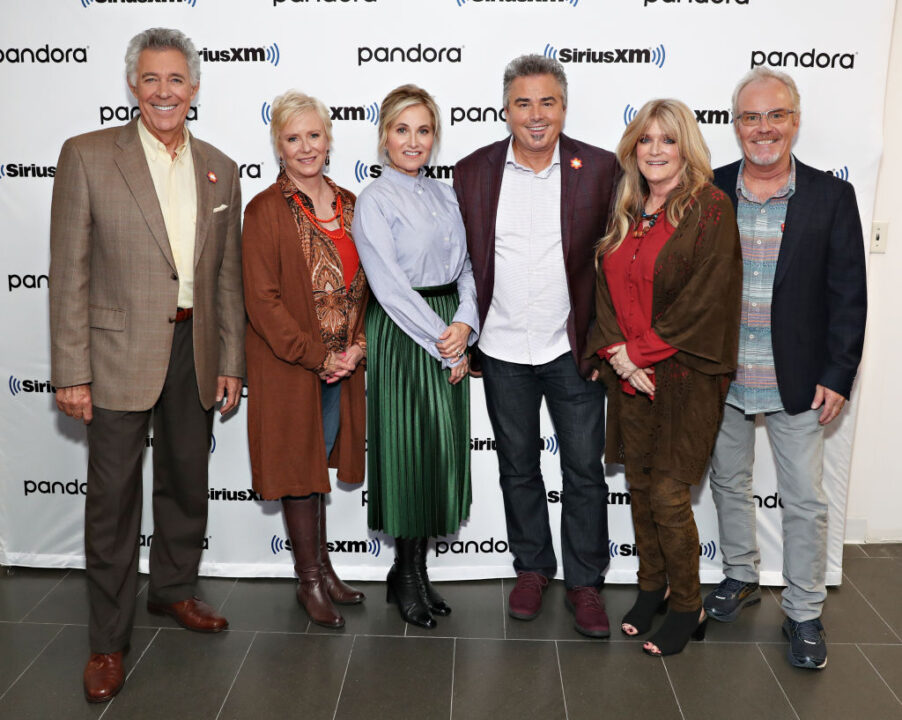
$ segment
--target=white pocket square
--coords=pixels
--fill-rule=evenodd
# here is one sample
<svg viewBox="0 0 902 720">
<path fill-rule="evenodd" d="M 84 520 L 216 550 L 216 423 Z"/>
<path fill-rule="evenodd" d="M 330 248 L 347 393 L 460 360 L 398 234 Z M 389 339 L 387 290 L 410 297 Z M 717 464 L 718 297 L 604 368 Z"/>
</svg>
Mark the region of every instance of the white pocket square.
<svg viewBox="0 0 902 720">
<path fill-rule="evenodd" d="M 213 209 L 213 213 L 217 213 L 222 211 L 228 208 L 228 204 L 221 204 L 221 205 Z"/>
</svg>

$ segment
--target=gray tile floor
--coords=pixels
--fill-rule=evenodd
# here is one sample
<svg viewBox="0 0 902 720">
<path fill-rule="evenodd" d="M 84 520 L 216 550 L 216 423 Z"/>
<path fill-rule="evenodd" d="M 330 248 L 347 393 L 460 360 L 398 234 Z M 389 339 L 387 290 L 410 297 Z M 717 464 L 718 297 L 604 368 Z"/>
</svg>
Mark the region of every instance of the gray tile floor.
<svg viewBox="0 0 902 720">
<path fill-rule="evenodd" d="M 231 619 L 231 630 L 212 636 L 186 632 L 169 620 L 145 613 L 146 578 L 142 578 L 136 625 L 126 661 L 128 680 L 121 694 L 107 705 L 89 706 L 82 697 L 81 672 L 88 653 L 84 573 L 77 571 L 0 568 L 0 718 L 51 720 L 87 718 L 264 720 L 274 718 L 390 720 L 587 718 L 660 720 L 679 719 L 902 719 L 902 545 L 846 545 L 842 588 L 831 589 L 824 616 L 829 642 L 829 667 L 819 673 L 791 668 L 785 657 L 778 589 L 765 589 L 762 603 L 746 610 L 734 625 L 710 624 L 705 642 L 691 644 L 682 654 L 661 660 L 642 655 L 639 642 L 616 631 L 608 641 L 587 640 L 573 631 L 559 582 L 548 589 L 543 615 L 529 623 L 509 619 L 504 609 L 511 580 L 446 583 L 440 587 L 455 611 L 432 632 L 407 627 L 384 599 L 384 583 L 361 583 L 369 597 L 364 605 L 345 609 L 346 628 L 335 632 L 312 626 L 294 602 L 292 581 L 202 579 L 199 593 Z M 612 620 L 617 623 L 634 598 L 635 586 L 609 586 L 604 592 Z"/>
</svg>

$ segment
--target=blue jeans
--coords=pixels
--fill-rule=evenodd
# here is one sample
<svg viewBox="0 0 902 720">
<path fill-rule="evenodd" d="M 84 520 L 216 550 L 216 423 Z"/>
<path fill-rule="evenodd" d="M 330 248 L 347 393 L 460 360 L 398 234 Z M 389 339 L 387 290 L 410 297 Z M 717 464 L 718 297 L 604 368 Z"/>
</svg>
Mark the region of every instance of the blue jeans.
<svg viewBox="0 0 902 720">
<path fill-rule="evenodd" d="M 482 355 L 483 378 L 488 411 L 495 435 L 509 546 L 514 555 L 514 567 L 518 572 L 531 571 L 552 578 L 557 569 L 548 515 L 546 490 L 541 473 L 539 411 L 543 396 L 559 440 L 563 494 L 562 501 L 561 538 L 565 584 L 569 588 L 580 586 L 600 586 L 609 563 L 607 509 L 607 488 L 602 461 L 604 441 L 604 385 L 584 380 L 581 376 L 570 352 L 542 365 L 517 364 Z"/>
<path fill-rule="evenodd" d="M 323 427 L 327 460 L 335 444 L 340 423 L 340 406 L 341 380 L 331 384 L 321 381 Z"/>
</svg>

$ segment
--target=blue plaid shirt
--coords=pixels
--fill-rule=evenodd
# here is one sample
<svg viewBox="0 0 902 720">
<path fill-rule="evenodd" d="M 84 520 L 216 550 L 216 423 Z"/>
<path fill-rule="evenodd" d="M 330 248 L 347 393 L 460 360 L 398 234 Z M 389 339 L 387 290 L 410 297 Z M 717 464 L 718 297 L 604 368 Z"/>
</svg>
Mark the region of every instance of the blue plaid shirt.
<svg viewBox="0 0 902 720">
<path fill-rule="evenodd" d="M 771 336 L 771 306 L 774 280 L 788 204 L 795 190 L 796 176 L 796 164 L 793 156 L 790 175 L 786 184 L 771 197 L 761 201 L 745 188 L 743 180 L 744 160 L 740 167 L 737 182 L 737 222 L 740 234 L 743 260 L 743 287 L 737 372 L 728 392 L 727 403 L 750 415 L 783 410 L 777 382 Z"/>
</svg>

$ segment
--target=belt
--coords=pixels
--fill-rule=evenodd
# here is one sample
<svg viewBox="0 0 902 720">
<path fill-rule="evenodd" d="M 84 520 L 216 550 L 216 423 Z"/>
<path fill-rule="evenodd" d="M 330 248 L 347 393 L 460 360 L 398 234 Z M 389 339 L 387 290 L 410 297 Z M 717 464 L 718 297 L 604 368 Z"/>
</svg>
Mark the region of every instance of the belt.
<svg viewBox="0 0 902 720">
<path fill-rule="evenodd" d="M 184 322 L 192 318 L 193 314 L 193 308 L 178 308 L 174 318 L 170 318 L 170 322 L 175 323 L 179 323 Z"/>
</svg>

